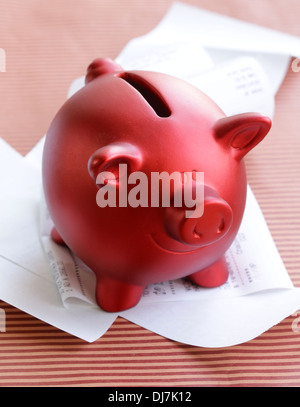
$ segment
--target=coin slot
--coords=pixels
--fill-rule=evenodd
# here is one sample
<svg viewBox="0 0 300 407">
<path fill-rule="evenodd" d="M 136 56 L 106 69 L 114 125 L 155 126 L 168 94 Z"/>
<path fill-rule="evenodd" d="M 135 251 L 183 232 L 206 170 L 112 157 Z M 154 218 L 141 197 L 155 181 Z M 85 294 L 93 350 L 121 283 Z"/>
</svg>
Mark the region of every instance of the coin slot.
<svg viewBox="0 0 300 407">
<path fill-rule="evenodd" d="M 126 72 L 116 75 L 125 81 L 132 86 L 135 90 L 139 92 L 159 117 L 165 118 L 171 116 L 171 111 L 169 107 L 165 101 L 162 96 L 151 84 L 146 81 L 141 77 L 135 74 Z"/>
</svg>

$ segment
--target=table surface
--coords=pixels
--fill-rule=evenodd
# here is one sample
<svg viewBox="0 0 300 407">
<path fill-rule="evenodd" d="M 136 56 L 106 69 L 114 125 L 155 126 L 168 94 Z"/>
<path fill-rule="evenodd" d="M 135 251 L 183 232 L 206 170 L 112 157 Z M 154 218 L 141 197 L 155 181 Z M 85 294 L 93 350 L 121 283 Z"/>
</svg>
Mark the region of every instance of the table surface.
<svg viewBox="0 0 300 407">
<path fill-rule="evenodd" d="M 234 386 L 300 386 L 300 336 L 297 315 L 290 316 L 251 342 L 232 347 L 217 349 L 199 348 L 177 343 L 157 335 L 119 317 L 103 337 L 90 345 L 30 316 L 0 300 L 0 307 L 6 312 L 6 333 L 0 333 L 0 386 Z M 65 99 L 70 82 L 84 73 L 88 63 L 99 56 L 116 57 L 130 39 L 147 33 L 159 22 L 172 4 L 172 0 L 82 0 L 16 1 L 0 0 L 0 47 L 6 51 L 6 73 L 0 73 L 0 135 L 22 154 L 26 154 L 46 132 L 51 120 Z M 300 162 L 300 125 L 299 118 L 300 73 L 295 73 L 290 69 L 276 97 L 276 110 L 272 130 L 268 136 L 246 159 L 249 182 L 261 207 L 275 242 L 294 285 L 300 287 Z M 229 16 L 300 36 L 300 3 L 296 0 L 195 0 L 184 2 Z"/>
</svg>

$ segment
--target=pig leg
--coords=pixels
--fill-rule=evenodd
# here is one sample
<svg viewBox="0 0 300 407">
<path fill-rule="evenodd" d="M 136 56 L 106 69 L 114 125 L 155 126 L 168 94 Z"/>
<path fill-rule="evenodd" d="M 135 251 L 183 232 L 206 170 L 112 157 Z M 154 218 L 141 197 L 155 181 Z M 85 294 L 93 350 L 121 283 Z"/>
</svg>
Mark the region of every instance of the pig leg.
<svg viewBox="0 0 300 407">
<path fill-rule="evenodd" d="M 192 282 L 200 286 L 210 288 L 217 287 L 223 285 L 227 281 L 228 277 L 228 270 L 226 262 L 224 255 L 222 258 L 212 265 L 200 271 L 193 274 L 188 277 Z"/>
<path fill-rule="evenodd" d="M 142 295 L 145 286 L 137 286 L 129 283 L 118 281 L 102 276 L 97 276 L 96 299 L 98 304 L 104 311 L 113 312 L 117 312 L 131 308 L 135 306 L 139 301 Z"/>
<path fill-rule="evenodd" d="M 66 245 L 64 241 L 63 240 L 55 227 L 53 227 L 51 231 L 51 237 L 54 242 L 61 245 Z"/>
</svg>

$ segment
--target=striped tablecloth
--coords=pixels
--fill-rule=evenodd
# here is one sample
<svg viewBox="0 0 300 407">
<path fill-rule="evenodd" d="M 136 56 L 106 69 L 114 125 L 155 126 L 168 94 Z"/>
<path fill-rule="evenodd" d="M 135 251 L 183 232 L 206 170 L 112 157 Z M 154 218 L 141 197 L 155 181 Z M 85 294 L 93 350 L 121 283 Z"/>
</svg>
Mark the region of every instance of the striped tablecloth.
<svg viewBox="0 0 300 407">
<path fill-rule="evenodd" d="M 198 348 L 170 341 L 140 327 L 119 318 L 102 338 L 92 344 L 87 344 L 7 305 L 0 302 L 0 306 L 6 311 L 7 321 L 7 332 L 1 334 L 0 351 L 0 386 L 127 386 L 131 387 L 190 386 L 300 386 L 300 333 L 293 332 L 292 328 L 295 317 L 288 318 L 256 339 L 244 344 L 228 348 L 218 349 Z"/>
<path fill-rule="evenodd" d="M 229 348 L 219 349 L 198 348 L 173 342 L 133 324 L 119 317 L 104 336 L 92 344 L 88 344 L 40 321 L 0 300 L 0 309 L 5 310 L 6 332 L 0 332 L 0 386 L 168 386 L 300 386 L 300 318 L 296 315 L 291 316 L 250 342 Z M 136 0 L 117 1 L 75 0 L 40 2 L 33 0 L 14 2 L 2 0 L 0 7 L 0 47 L 6 50 L 8 71 L 0 74 L 0 135 L 22 154 L 27 153 L 45 132 L 50 121 L 64 99 L 70 81 L 83 73 L 87 62 L 101 55 L 116 56 L 129 39 L 145 33 L 155 26 L 171 4 L 171 0 L 149 2 Z M 300 74 L 289 70 L 276 99 L 276 112 L 272 129 L 265 141 L 247 156 L 248 181 L 262 209 L 275 242 L 294 285 L 300 287 L 300 125 L 299 117 Z M 194 1 L 187 2 L 212 10 L 300 36 L 300 9 L 296 0 L 258 0 L 250 2 L 235 0 Z"/>
</svg>

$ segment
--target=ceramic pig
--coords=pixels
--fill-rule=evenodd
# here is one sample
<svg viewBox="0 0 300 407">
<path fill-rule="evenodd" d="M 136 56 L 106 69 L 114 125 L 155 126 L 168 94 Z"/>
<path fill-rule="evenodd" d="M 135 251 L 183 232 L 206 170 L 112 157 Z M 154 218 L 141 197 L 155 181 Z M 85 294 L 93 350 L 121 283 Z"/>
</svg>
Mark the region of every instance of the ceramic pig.
<svg viewBox="0 0 300 407">
<path fill-rule="evenodd" d="M 224 256 L 237 234 L 244 212 L 247 183 L 243 157 L 264 138 L 271 126 L 270 119 L 255 112 L 227 117 L 215 103 L 199 90 L 184 81 L 164 74 L 142 71 L 125 71 L 110 59 L 97 59 L 88 67 L 85 86 L 67 100 L 55 117 L 47 133 L 43 157 L 43 182 L 46 201 L 55 227 L 52 231 L 52 238 L 58 243 L 65 244 L 94 271 L 97 280 L 96 299 L 102 310 L 117 312 L 136 306 L 147 284 L 187 277 L 195 284 L 205 287 L 214 287 L 224 284 L 229 276 Z M 152 174 L 183 174 L 180 182 L 170 182 L 170 205 L 144 201 L 152 190 L 150 183 L 137 193 L 138 183 L 131 180 L 150 181 Z M 174 203 L 186 187 L 193 198 L 194 212 L 188 208 L 184 200 L 180 206 Z M 129 194 L 136 197 L 137 205 L 128 205 Z M 189 183 L 185 179 L 185 174 L 192 174 Z M 193 216 L 198 208 L 198 216 Z"/>
</svg>

